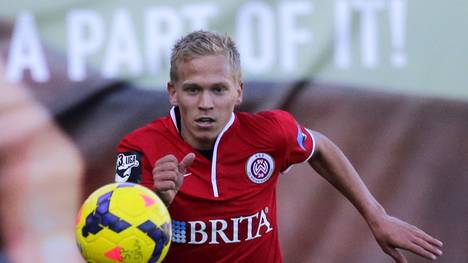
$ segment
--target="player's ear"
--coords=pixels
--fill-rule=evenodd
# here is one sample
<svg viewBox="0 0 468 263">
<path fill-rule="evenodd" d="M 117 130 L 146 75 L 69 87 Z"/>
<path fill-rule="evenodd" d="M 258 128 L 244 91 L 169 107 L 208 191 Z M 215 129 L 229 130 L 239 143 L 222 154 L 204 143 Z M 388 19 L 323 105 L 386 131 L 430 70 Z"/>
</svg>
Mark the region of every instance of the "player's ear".
<svg viewBox="0 0 468 263">
<path fill-rule="evenodd" d="M 242 81 L 239 81 L 239 83 L 237 89 L 237 95 L 236 106 L 238 106 L 242 103 L 243 97 L 243 93 L 244 85 Z"/>
<path fill-rule="evenodd" d="M 169 100 L 171 104 L 171 105 L 176 106 L 179 104 L 177 102 L 176 89 L 173 83 L 172 82 L 168 82 L 167 85 L 167 89 L 169 96 Z"/>
</svg>

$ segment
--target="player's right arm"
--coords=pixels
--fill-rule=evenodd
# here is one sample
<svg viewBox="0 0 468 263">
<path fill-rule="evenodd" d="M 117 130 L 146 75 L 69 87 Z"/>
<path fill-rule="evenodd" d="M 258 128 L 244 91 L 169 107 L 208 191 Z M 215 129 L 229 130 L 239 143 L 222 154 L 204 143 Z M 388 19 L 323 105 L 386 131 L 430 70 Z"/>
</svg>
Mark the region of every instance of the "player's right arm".
<svg viewBox="0 0 468 263">
<path fill-rule="evenodd" d="M 189 153 L 179 162 L 175 156 L 171 154 L 166 155 L 159 159 L 152 165 L 147 157 L 141 149 L 135 149 L 136 147 L 129 146 L 128 140 L 124 139 L 119 146 L 117 150 L 118 152 L 116 164 L 116 169 L 115 182 L 128 182 L 137 183 L 151 189 L 160 197 L 167 207 L 171 204 L 182 184 L 184 175 L 187 169 L 195 159 L 195 153 Z"/>
<path fill-rule="evenodd" d="M 153 181 L 154 179 L 153 189 L 168 207 L 172 202 L 183 183 L 183 179 L 188 167 L 192 164 L 195 158 L 195 153 L 189 153 L 179 162 L 175 156 L 171 154 L 165 156 L 156 161 L 154 167 L 152 171 Z"/>
</svg>

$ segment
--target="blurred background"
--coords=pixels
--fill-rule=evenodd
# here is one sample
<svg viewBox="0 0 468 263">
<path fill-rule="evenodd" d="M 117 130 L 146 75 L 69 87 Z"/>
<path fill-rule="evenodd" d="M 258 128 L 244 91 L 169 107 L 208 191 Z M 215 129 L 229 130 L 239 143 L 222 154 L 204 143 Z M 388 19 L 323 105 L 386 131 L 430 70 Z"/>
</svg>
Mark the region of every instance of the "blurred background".
<svg viewBox="0 0 468 263">
<path fill-rule="evenodd" d="M 113 181 L 116 144 L 125 134 L 168 112 L 169 104 L 164 88 L 169 77 L 169 51 L 176 40 L 190 31 L 201 29 L 225 32 L 233 37 L 240 51 L 246 89 L 245 102 L 240 110 L 255 111 L 277 108 L 288 110 L 304 125 L 324 133 L 338 144 L 356 167 L 371 191 L 390 213 L 425 230 L 445 242 L 445 254 L 437 262 L 468 262 L 468 196 L 465 191 L 468 183 L 468 81 L 465 74 L 468 67 L 468 36 L 463 30 L 468 27 L 468 2 L 459 0 L 448 1 L 392 0 L 194 1 L 10 1 L 0 0 L 0 154 L 1 262 L 81 262 L 73 241 L 74 216 L 80 201 L 100 185 Z M 281 179 L 278 190 L 280 234 L 285 262 L 393 262 L 378 247 L 361 217 L 342 196 L 306 166 L 298 166 Z M 417 256 L 407 255 L 410 262 L 426 262 Z"/>
</svg>

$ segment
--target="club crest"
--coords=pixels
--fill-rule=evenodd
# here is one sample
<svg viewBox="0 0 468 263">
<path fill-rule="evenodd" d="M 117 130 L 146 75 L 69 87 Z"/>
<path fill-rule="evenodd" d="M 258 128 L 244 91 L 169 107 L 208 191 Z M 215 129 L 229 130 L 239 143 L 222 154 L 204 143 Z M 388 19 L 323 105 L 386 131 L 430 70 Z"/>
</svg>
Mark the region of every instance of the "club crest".
<svg viewBox="0 0 468 263">
<path fill-rule="evenodd" d="M 266 182 L 270 178 L 273 173 L 275 166 L 273 158 L 269 154 L 263 153 L 256 153 L 251 156 L 248 160 L 246 166 L 246 172 L 250 180 L 255 183 L 260 184 Z"/>
</svg>

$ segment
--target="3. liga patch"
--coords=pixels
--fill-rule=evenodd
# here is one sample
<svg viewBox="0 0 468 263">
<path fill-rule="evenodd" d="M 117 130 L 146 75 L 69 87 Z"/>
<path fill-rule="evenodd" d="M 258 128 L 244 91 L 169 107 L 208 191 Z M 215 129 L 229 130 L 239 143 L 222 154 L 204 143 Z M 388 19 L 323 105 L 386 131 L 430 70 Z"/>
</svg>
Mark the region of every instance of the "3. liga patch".
<svg viewBox="0 0 468 263">
<path fill-rule="evenodd" d="M 256 153 L 251 156 L 248 160 L 246 166 L 246 172 L 250 180 L 255 183 L 260 184 L 266 182 L 270 178 L 273 173 L 275 166 L 273 158 L 269 154 L 263 153 Z"/>
<path fill-rule="evenodd" d="M 115 180 L 117 182 L 130 182 L 139 183 L 141 179 L 141 154 L 138 152 L 124 152 L 117 155 L 116 171 Z"/>
</svg>

